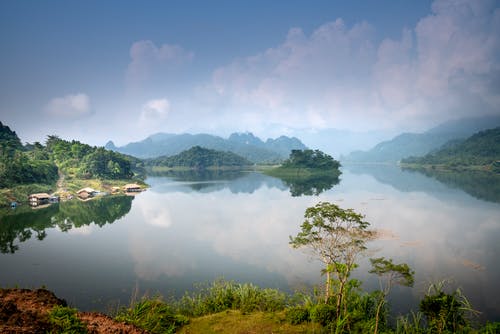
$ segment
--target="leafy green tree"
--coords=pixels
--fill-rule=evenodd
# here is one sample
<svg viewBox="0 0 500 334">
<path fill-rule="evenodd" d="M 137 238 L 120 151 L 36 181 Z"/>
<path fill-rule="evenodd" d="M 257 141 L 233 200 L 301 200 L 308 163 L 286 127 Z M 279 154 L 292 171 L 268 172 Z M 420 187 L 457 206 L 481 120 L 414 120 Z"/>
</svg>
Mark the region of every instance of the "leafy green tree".
<svg viewBox="0 0 500 334">
<path fill-rule="evenodd" d="M 380 296 L 376 311 L 374 334 L 378 334 L 378 328 L 381 310 L 384 305 L 392 287 L 397 284 L 398 285 L 411 287 L 414 283 L 414 272 L 406 263 L 398 264 L 394 264 L 392 259 L 386 259 L 381 257 L 379 258 L 374 258 L 370 259 L 372 268 L 369 272 L 379 276 L 380 292 Z"/>
<path fill-rule="evenodd" d="M 345 301 L 345 294 L 350 274 L 356 266 L 355 260 L 366 249 L 365 243 L 372 236 L 372 232 L 368 230 L 369 223 L 364 221 L 363 216 L 350 209 L 343 209 L 334 204 L 326 202 L 320 202 L 316 206 L 307 208 L 304 215 L 305 219 L 301 227 L 301 231 L 294 237 L 290 236 L 290 244 L 295 248 L 306 247 L 326 266 L 323 271 L 326 275 L 325 292 L 324 300 L 326 304 L 332 297 L 335 303 L 337 316 L 341 315 L 342 306 Z"/>
<path fill-rule="evenodd" d="M 313 150 L 307 149 L 305 150 L 292 150 L 290 155 L 288 159 L 283 162 L 283 167 L 288 168 L 298 168 L 321 169 L 325 170 L 330 169 L 337 169 L 340 167 L 340 163 L 332 158 L 330 155 L 324 153 L 319 150 Z"/>
</svg>

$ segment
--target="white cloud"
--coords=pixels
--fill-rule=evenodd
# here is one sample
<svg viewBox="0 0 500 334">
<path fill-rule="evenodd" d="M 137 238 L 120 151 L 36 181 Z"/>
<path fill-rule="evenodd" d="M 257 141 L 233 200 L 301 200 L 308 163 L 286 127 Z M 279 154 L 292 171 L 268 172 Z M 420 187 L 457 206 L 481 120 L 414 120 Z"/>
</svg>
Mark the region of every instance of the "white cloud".
<svg viewBox="0 0 500 334">
<path fill-rule="evenodd" d="M 130 53 L 131 61 L 128 66 L 126 75 L 128 84 L 139 84 L 155 76 L 164 74 L 165 71 L 174 69 L 187 62 L 190 62 L 194 57 L 194 53 L 186 50 L 177 45 L 164 44 L 160 46 L 156 46 L 151 40 L 142 40 L 133 43 L 130 49 Z"/>
<path fill-rule="evenodd" d="M 167 116 L 170 109 L 170 102 L 165 98 L 160 99 L 154 99 L 149 101 L 143 105 L 140 116 L 140 120 L 141 124 L 154 123 L 166 119 Z"/>
<path fill-rule="evenodd" d="M 387 39 L 377 42 L 372 25 L 364 22 L 349 27 L 340 19 L 321 25 L 308 36 L 299 28 L 292 28 L 282 43 L 257 54 L 236 60 L 215 70 L 212 77 L 213 89 L 224 102 L 230 117 L 223 117 L 233 124 L 236 119 L 245 119 L 249 128 L 260 127 L 264 124 L 281 124 L 291 128 L 354 127 L 358 130 L 386 127 L 423 127 L 452 118 L 500 111 L 500 10 L 493 1 L 468 1 L 438 0 L 433 5 L 431 14 L 421 19 L 414 28 L 403 30 L 400 39 Z M 238 115 L 231 115 L 230 110 L 238 110 Z"/>
<path fill-rule="evenodd" d="M 54 98 L 50 100 L 46 107 L 46 112 L 51 115 L 59 117 L 70 118 L 78 118 L 90 114 L 91 110 L 90 105 L 90 100 L 87 95 L 82 93 L 72 94 L 61 97 Z"/>
</svg>

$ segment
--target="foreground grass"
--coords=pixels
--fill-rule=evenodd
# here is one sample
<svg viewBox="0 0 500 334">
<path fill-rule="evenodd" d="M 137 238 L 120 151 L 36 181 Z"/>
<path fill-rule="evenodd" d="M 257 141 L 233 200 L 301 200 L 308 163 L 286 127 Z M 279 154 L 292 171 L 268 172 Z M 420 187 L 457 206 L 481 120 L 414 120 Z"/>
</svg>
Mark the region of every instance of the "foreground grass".
<svg viewBox="0 0 500 334">
<path fill-rule="evenodd" d="M 261 312 L 245 313 L 238 310 L 228 310 L 218 313 L 190 319 L 190 323 L 181 328 L 178 332 L 184 334 L 204 333 L 208 334 L 215 333 L 226 334 L 271 333 L 321 333 L 322 329 L 319 324 L 312 323 L 308 323 L 297 325 L 292 325 L 286 321 L 286 311 L 274 312 Z"/>
</svg>

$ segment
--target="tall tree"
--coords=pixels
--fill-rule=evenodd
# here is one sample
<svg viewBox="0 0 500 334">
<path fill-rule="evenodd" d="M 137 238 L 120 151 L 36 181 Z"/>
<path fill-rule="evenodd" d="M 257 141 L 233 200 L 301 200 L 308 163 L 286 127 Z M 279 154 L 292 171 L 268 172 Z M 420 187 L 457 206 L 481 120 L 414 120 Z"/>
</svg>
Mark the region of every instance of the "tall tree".
<svg viewBox="0 0 500 334">
<path fill-rule="evenodd" d="M 372 265 L 372 269 L 369 272 L 379 276 L 380 292 L 380 296 L 376 311 L 374 334 L 378 334 L 378 327 L 380 316 L 380 312 L 391 289 L 395 285 L 399 285 L 411 287 L 414 282 L 414 272 L 406 263 L 398 264 L 394 264 L 392 259 L 386 259 L 382 257 L 378 258 L 369 259 Z"/>
<path fill-rule="evenodd" d="M 326 275 L 325 292 L 325 303 L 334 298 L 337 313 L 339 317 L 345 298 L 346 288 L 351 271 L 356 267 L 356 259 L 366 248 L 364 243 L 374 234 L 368 230 L 369 223 L 364 221 L 364 217 L 350 209 L 343 209 L 336 205 L 328 202 L 320 202 L 316 206 L 305 209 L 305 220 L 301 226 L 301 231 L 294 237 L 290 237 L 290 243 L 294 248 L 307 247 L 325 266 L 323 271 Z"/>
</svg>

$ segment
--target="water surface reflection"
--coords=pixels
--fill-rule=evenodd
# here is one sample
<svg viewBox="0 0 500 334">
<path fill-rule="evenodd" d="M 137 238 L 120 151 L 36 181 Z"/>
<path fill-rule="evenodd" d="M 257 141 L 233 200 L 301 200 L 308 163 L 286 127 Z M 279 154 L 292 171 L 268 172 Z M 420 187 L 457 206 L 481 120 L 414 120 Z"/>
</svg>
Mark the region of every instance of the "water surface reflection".
<svg viewBox="0 0 500 334">
<path fill-rule="evenodd" d="M 0 255 L 0 267 L 9 269 L 0 271 L 0 281 L 4 285 L 39 286 L 44 284 L 70 302 L 85 309 L 106 309 L 110 300 L 127 304 L 134 288 L 138 286 L 141 292 L 159 292 L 165 295 L 180 295 L 194 284 L 221 277 L 292 291 L 298 287 L 322 281 L 319 264 L 300 251 L 292 249 L 288 246 L 289 236 L 298 233 L 305 209 L 321 201 L 329 201 L 365 214 L 372 227 L 384 232 L 384 237 L 369 244 L 372 255 L 391 257 L 397 262 L 407 262 L 416 272 L 416 286 L 412 289 L 394 289 L 392 300 L 394 313 L 403 313 L 416 305 L 428 282 L 446 278 L 454 279 L 476 307 L 492 320 L 500 320 L 500 308 L 495 301 L 500 300 L 498 259 L 500 255 L 500 205 L 475 198 L 460 190 L 418 173 L 405 172 L 398 169 L 351 168 L 346 166 L 343 171 L 341 182 L 316 196 L 291 196 L 289 188 L 280 180 L 251 171 L 234 177 L 219 177 L 213 180 L 156 176 L 147 178 L 151 188 L 137 196 L 121 214 L 116 209 L 116 221 L 89 232 L 81 228 L 69 230 L 80 233 L 65 233 L 56 228 L 46 229 L 47 236 L 40 241 L 33 238 L 26 240 L 16 253 Z M 362 261 L 355 275 L 363 280 L 365 289 L 377 289 L 377 279 L 367 274 L 367 261 Z"/>
</svg>

